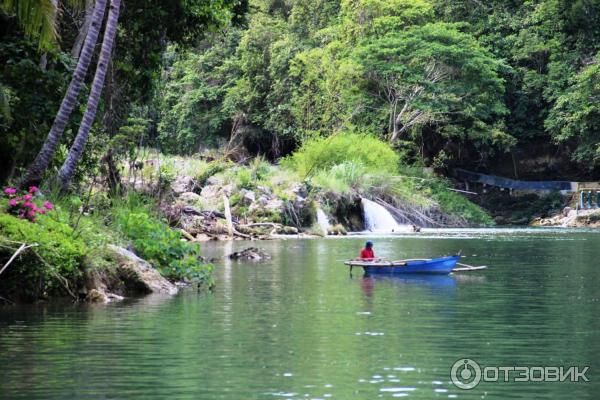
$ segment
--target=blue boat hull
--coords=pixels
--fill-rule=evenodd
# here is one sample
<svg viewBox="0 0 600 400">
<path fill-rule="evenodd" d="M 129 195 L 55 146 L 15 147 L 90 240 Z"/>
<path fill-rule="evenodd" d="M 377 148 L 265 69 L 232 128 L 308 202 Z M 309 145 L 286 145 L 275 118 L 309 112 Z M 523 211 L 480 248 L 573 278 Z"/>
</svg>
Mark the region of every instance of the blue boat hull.
<svg viewBox="0 0 600 400">
<path fill-rule="evenodd" d="M 446 275 L 450 273 L 460 258 L 460 256 L 449 256 L 427 260 L 422 260 L 408 261 L 405 265 L 391 266 L 372 266 L 364 265 L 362 266 L 366 275 L 386 275 L 409 274 L 429 274 Z"/>
</svg>

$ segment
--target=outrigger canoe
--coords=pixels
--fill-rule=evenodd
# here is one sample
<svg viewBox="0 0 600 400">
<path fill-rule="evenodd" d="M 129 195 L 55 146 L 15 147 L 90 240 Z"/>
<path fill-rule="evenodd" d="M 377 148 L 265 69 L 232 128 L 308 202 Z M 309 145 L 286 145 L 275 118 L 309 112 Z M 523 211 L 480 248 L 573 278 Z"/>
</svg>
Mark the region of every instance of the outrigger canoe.
<svg viewBox="0 0 600 400">
<path fill-rule="evenodd" d="M 352 267 L 362 267 L 367 275 L 380 274 L 432 274 L 447 275 L 454 269 L 460 257 L 459 255 L 430 259 L 415 259 L 391 261 L 377 259 L 372 261 L 360 260 L 349 260 L 344 262 L 344 264 L 350 266 L 352 271 Z"/>
</svg>

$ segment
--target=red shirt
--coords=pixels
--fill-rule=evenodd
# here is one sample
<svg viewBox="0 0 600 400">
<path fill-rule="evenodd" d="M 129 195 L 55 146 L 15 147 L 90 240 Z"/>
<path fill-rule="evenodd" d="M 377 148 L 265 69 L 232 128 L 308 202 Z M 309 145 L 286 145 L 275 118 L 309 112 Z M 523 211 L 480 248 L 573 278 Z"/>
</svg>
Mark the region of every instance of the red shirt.
<svg viewBox="0 0 600 400">
<path fill-rule="evenodd" d="M 360 258 L 363 259 L 371 259 L 375 258 L 375 256 L 372 248 L 365 248 L 361 250 L 360 254 Z"/>
</svg>

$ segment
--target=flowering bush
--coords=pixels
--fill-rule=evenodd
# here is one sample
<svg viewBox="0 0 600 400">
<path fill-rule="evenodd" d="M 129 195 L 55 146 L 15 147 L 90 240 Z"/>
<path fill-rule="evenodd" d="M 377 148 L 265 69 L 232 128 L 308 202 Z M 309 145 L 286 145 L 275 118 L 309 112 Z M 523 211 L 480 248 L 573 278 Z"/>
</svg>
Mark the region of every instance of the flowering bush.
<svg viewBox="0 0 600 400">
<path fill-rule="evenodd" d="M 26 219 L 31 222 L 35 222 L 35 219 L 38 214 L 45 214 L 53 209 L 54 207 L 52 203 L 45 200 L 41 206 L 35 202 L 34 195 L 40 190 L 35 186 L 31 186 L 27 192 L 19 196 L 17 189 L 10 187 L 4 188 L 4 193 L 8 198 L 8 212 L 15 215 L 19 218 Z"/>
</svg>

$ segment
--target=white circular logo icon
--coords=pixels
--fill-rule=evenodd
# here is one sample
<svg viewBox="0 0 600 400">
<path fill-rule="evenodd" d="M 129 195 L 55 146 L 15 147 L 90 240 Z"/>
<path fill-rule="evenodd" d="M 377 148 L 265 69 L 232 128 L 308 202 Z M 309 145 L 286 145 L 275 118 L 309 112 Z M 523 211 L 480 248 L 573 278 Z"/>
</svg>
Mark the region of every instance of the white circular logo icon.
<svg viewBox="0 0 600 400">
<path fill-rule="evenodd" d="M 478 385 L 481 379 L 481 369 L 478 363 L 470 359 L 458 359 L 453 365 L 451 369 L 450 375 L 452 383 L 459 388 L 467 390 L 472 389 Z"/>
</svg>

